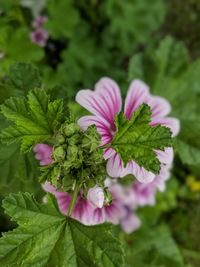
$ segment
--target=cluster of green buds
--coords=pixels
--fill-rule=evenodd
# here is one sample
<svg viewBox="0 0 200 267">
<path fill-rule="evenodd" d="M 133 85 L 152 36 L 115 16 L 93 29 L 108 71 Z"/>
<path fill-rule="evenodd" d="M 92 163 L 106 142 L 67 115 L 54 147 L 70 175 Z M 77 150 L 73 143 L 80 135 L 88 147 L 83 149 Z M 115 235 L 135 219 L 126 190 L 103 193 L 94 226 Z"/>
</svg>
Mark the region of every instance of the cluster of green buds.
<svg viewBox="0 0 200 267">
<path fill-rule="evenodd" d="M 52 164 L 46 167 L 43 167 L 42 174 L 42 179 L 50 181 L 52 185 L 56 186 L 57 189 L 64 191 L 69 191 L 73 190 L 74 183 L 80 183 L 82 188 L 88 189 L 96 185 L 103 185 L 106 176 L 105 165 L 105 161 L 103 157 L 103 151 L 100 147 L 100 137 L 96 129 L 95 125 L 90 126 L 86 131 L 81 130 L 79 126 L 74 122 L 67 122 L 62 125 L 60 129 L 57 133 L 55 137 L 52 156 L 53 162 Z"/>
</svg>

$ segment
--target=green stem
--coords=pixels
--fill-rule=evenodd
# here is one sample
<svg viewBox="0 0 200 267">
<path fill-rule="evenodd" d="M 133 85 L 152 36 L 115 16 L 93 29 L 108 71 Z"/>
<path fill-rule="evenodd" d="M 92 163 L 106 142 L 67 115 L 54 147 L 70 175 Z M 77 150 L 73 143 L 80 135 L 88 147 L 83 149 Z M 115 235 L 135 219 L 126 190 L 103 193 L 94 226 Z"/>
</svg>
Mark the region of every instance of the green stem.
<svg viewBox="0 0 200 267">
<path fill-rule="evenodd" d="M 69 216 L 70 218 L 71 215 L 76 202 L 79 191 L 79 189 L 80 185 L 76 182 L 74 191 L 73 192 L 72 197 L 70 202 L 68 211 L 67 216 Z"/>
</svg>

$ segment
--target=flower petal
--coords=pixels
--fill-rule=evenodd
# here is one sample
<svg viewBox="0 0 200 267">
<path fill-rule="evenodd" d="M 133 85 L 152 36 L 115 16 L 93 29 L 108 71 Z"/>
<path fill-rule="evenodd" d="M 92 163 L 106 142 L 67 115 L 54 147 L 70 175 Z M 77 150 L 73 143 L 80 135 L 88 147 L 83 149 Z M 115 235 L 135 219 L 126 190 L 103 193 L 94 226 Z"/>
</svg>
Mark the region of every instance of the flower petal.
<svg viewBox="0 0 200 267">
<path fill-rule="evenodd" d="M 40 161 L 40 165 L 42 165 L 42 166 L 51 164 L 53 161 L 51 157 L 53 148 L 50 146 L 46 144 L 37 144 L 33 149 L 33 150 L 35 153 L 35 158 Z"/>
<path fill-rule="evenodd" d="M 124 171 L 125 171 L 123 163 L 118 154 L 116 152 L 112 155 L 113 156 L 109 158 L 107 162 L 107 172 L 109 176 L 114 178 L 123 177 L 124 175 Z"/>
<path fill-rule="evenodd" d="M 114 120 L 116 115 L 121 109 L 121 97 L 119 88 L 117 84 L 112 80 L 108 78 L 103 78 L 96 84 L 95 89 L 95 91 L 87 90 L 81 90 L 77 93 L 76 97 L 76 101 L 85 108 L 92 113 L 97 116 L 102 118 L 108 122 L 109 122 L 110 126 L 114 131 L 115 129 Z"/>
<path fill-rule="evenodd" d="M 108 222 L 112 223 L 116 225 L 117 224 L 119 224 L 122 214 L 122 207 L 117 205 L 115 203 L 108 206 L 105 206 L 104 208 L 105 216 L 105 220 Z"/>
<path fill-rule="evenodd" d="M 97 116 L 92 116 L 88 115 L 90 116 L 84 116 L 79 119 L 78 122 L 77 122 L 82 129 L 85 130 L 91 125 L 96 125 L 97 129 L 97 130 L 101 136 L 101 145 L 104 145 L 110 143 L 112 139 L 112 134 L 110 128 L 110 126 L 108 122 L 102 118 L 98 118 Z"/>
<path fill-rule="evenodd" d="M 45 182 L 42 186 L 45 191 L 51 193 L 56 197 L 58 204 L 58 206 L 61 212 L 66 215 L 67 213 L 67 212 L 71 197 L 67 193 L 63 192 L 61 192 L 57 191 L 55 187 L 50 184 L 49 182 Z"/>
<path fill-rule="evenodd" d="M 95 187 L 89 189 L 87 195 L 87 200 L 91 202 L 94 206 L 96 208 L 102 208 L 104 204 L 105 196 L 104 197 L 104 192 L 103 188 L 100 187 L 96 185 Z"/>
<path fill-rule="evenodd" d="M 152 126 L 156 126 L 154 125 L 160 124 L 165 126 L 171 129 L 171 130 L 173 134 L 173 136 L 177 136 L 180 131 L 180 122 L 179 120 L 175 118 L 168 117 L 166 118 L 157 118 L 152 120 L 151 125 Z"/>
<path fill-rule="evenodd" d="M 120 90 L 116 82 L 113 80 L 107 77 L 103 77 L 105 78 L 100 79 L 95 86 L 95 91 L 110 105 L 113 118 L 115 118 L 116 114 L 121 111 L 122 103 L 121 95 Z"/>
<path fill-rule="evenodd" d="M 146 103 L 147 98 L 149 95 L 149 89 L 147 85 L 143 82 L 139 80 L 133 80 L 130 86 L 125 100 L 125 104 L 124 113 L 127 119 L 130 119 L 133 113 L 142 103 Z"/>
<path fill-rule="evenodd" d="M 155 205 L 156 186 L 154 183 L 154 181 L 148 184 L 146 184 L 136 181 L 134 184 L 132 189 L 134 193 L 136 196 L 137 204 L 140 206 L 151 205 Z"/>
<path fill-rule="evenodd" d="M 166 182 L 170 177 L 170 169 L 171 165 L 163 166 L 165 165 L 161 166 L 161 170 L 159 174 L 160 175 L 157 175 L 153 182 L 157 189 L 162 192 L 165 191 L 166 187 Z"/>
<path fill-rule="evenodd" d="M 133 161 L 129 161 L 125 169 L 124 173 L 125 175 L 132 174 L 136 177 L 136 179 L 142 183 L 146 183 L 145 184 L 152 182 L 154 180 L 155 176 L 156 175 L 151 172 L 146 170 L 144 167 L 140 167 L 136 162 L 132 160 Z"/>
<path fill-rule="evenodd" d="M 136 230 L 141 226 L 141 222 L 139 218 L 133 213 L 129 213 L 125 218 L 121 220 L 121 225 L 123 230 L 128 234 L 129 234 Z"/>
<path fill-rule="evenodd" d="M 116 152 L 115 151 L 113 148 L 108 148 L 104 150 L 104 155 L 103 155 L 106 160 L 113 156 Z"/>
<path fill-rule="evenodd" d="M 157 155 L 157 157 L 161 163 L 166 164 L 172 164 L 174 156 L 174 153 L 172 148 L 170 147 L 166 147 L 164 151 L 159 150 L 155 150 L 155 151 Z"/>
<path fill-rule="evenodd" d="M 153 118 L 161 118 L 169 114 L 171 110 L 171 106 L 169 102 L 165 99 L 161 97 L 157 96 L 149 96 L 146 103 L 151 107 L 152 115 Z"/>
</svg>

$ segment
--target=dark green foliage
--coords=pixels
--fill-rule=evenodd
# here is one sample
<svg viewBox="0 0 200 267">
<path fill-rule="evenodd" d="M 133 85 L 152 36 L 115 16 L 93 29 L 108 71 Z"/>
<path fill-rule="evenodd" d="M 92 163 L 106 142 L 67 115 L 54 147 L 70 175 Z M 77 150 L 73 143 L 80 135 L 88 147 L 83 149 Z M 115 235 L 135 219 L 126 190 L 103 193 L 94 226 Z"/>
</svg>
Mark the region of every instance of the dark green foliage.
<svg viewBox="0 0 200 267">
<path fill-rule="evenodd" d="M 120 243 L 110 234 L 110 226 L 106 225 L 102 225 L 89 227 L 82 225 L 78 222 L 61 215 L 51 200 L 51 204 L 40 204 L 35 200 L 33 196 L 28 193 L 12 194 L 4 200 L 3 205 L 7 214 L 20 225 L 15 229 L 5 234 L 0 240 L 0 261 L 2 266 L 9 266 L 13 265 L 26 266 L 31 266 L 37 264 L 37 266 L 61 266 L 80 267 L 85 266 L 107 267 L 123 267 L 123 252 Z"/>
<path fill-rule="evenodd" d="M 21 151 L 27 151 L 31 149 L 35 144 L 42 142 L 48 141 L 53 135 L 56 129 L 59 125 L 63 110 L 63 103 L 61 99 L 50 102 L 49 97 L 43 89 L 34 89 L 28 93 L 27 98 L 11 98 L 6 101 L 1 107 L 1 111 L 6 118 L 15 123 L 2 131 L 1 137 L 4 143 L 10 143 L 22 141 Z"/>
<path fill-rule="evenodd" d="M 171 235 L 169 228 L 165 225 L 159 225 L 161 226 L 147 228 L 143 227 L 142 229 L 135 233 L 130 237 L 127 238 L 127 267 L 137 266 L 138 267 L 184 267 L 184 263 L 179 250 L 174 241 Z"/>
</svg>

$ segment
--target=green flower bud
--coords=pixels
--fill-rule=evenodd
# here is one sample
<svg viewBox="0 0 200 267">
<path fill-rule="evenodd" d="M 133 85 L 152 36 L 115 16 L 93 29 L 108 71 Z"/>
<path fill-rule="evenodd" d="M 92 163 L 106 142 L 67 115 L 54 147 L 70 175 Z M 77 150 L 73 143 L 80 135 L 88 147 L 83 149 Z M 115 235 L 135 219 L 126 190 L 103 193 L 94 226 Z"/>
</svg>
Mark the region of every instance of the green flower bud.
<svg viewBox="0 0 200 267">
<path fill-rule="evenodd" d="M 80 127 L 75 123 L 71 123 L 67 125 L 66 125 L 63 130 L 64 134 L 68 137 L 69 137 L 76 133 L 80 131 Z"/>
<path fill-rule="evenodd" d="M 92 162 L 95 162 L 98 163 L 96 162 L 100 163 L 104 161 L 103 154 L 101 150 L 100 149 L 96 149 L 92 154 L 91 152 L 90 159 Z"/>
<path fill-rule="evenodd" d="M 84 159 L 83 154 L 81 150 L 78 150 L 78 154 L 76 158 L 71 158 L 72 160 L 73 168 L 78 169 L 82 166 Z"/>
<path fill-rule="evenodd" d="M 68 140 L 69 144 L 77 145 L 79 143 L 81 139 L 81 137 L 79 133 L 75 133 L 75 134 L 71 136 Z"/>
<path fill-rule="evenodd" d="M 100 144 L 100 137 L 96 129 L 96 126 L 90 126 L 84 134 L 84 136 L 82 140 L 82 146 L 85 150 L 86 149 L 91 152 L 95 151 L 99 146 Z"/>
<path fill-rule="evenodd" d="M 56 136 L 56 142 L 59 144 L 64 144 L 65 142 L 65 136 L 60 133 L 59 132 Z"/>
<path fill-rule="evenodd" d="M 67 159 L 72 160 L 73 159 L 77 159 L 78 153 L 79 151 L 78 146 L 74 145 L 69 145 L 68 149 L 67 150 Z"/>
<path fill-rule="evenodd" d="M 54 148 L 53 155 L 53 159 L 54 157 L 55 161 L 61 161 L 65 159 L 66 153 L 63 147 L 61 146 Z"/>
<path fill-rule="evenodd" d="M 64 161 L 63 165 L 64 171 L 68 173 L 73 166 L 73 163 L 69 160 L 65 160 L 67 161 Z"/>
</svg>

